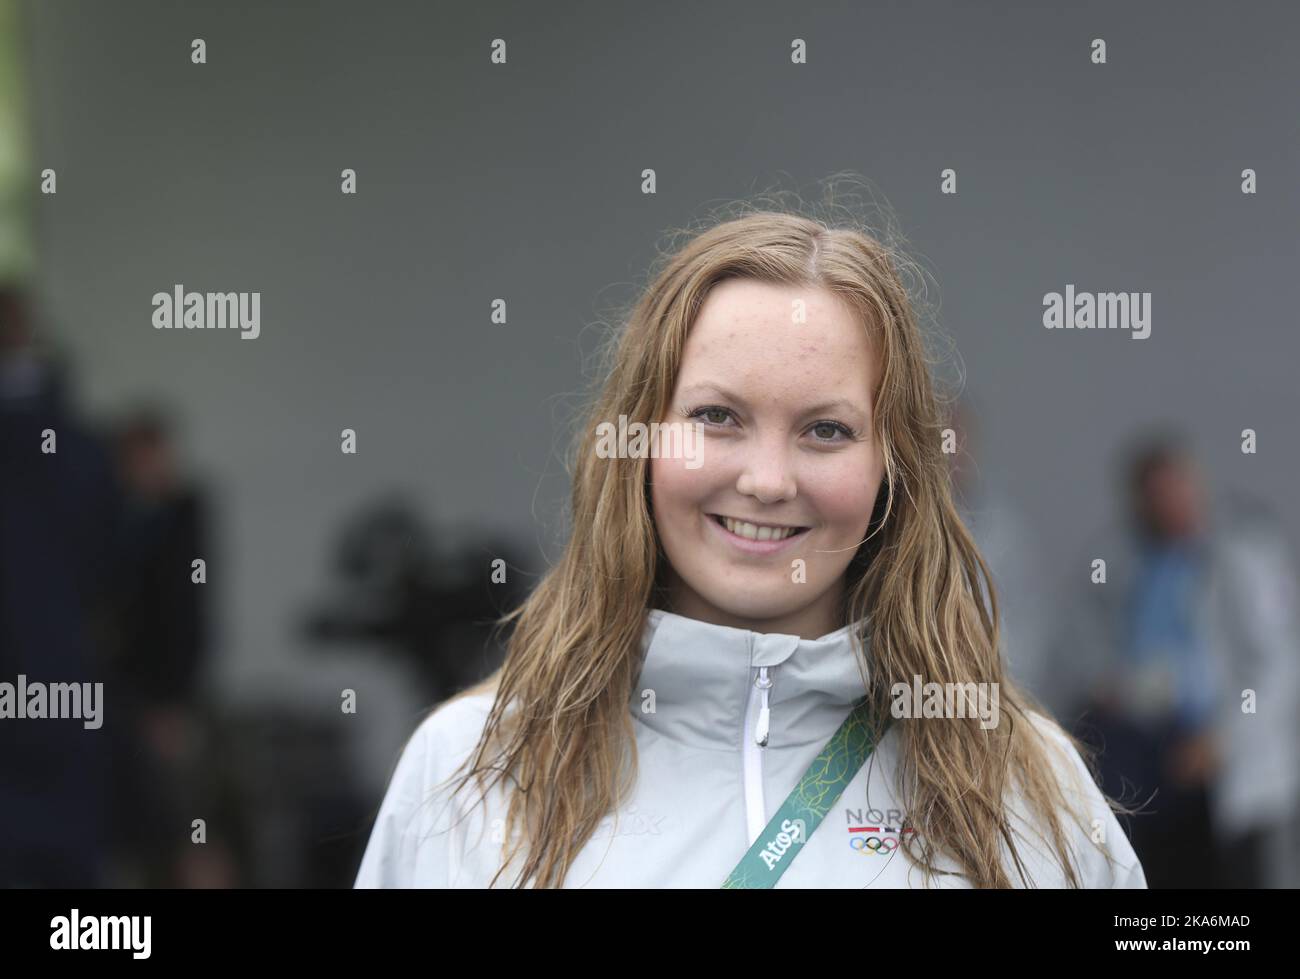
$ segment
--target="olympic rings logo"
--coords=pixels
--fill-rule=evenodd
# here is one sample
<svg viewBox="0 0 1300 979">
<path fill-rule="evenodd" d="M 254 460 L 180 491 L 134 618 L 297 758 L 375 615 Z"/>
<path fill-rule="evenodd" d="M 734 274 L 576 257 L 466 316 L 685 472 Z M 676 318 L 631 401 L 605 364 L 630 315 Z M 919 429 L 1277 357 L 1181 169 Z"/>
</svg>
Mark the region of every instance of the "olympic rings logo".
<svg viewBox="0 0 1300 979">
<path fill-rule="evenodd" d="M 868 836 L 864 837 L 854 836 L 849 839 L 851 848 L 863 854 L 889 854 L 899 846 L 899 839 L 895 836 Z"/>
</svg>

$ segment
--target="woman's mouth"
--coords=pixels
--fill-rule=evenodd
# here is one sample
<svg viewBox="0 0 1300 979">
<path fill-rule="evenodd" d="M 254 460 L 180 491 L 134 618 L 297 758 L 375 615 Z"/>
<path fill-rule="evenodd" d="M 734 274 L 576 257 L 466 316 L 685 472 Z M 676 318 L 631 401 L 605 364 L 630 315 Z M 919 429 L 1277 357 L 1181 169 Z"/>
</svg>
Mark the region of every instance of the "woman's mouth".
<svg viewBox="0 0 1300 979">
<path fill-rule="evenodd" d="M 752 522 L 722 514 L 707 514 L 711 524 L 717 527 L 722 538 L 740 549 L 750 553 L 768 554 L 783 549 L 806 534 L 811 528 L 804 526 Z"/>
</svg>

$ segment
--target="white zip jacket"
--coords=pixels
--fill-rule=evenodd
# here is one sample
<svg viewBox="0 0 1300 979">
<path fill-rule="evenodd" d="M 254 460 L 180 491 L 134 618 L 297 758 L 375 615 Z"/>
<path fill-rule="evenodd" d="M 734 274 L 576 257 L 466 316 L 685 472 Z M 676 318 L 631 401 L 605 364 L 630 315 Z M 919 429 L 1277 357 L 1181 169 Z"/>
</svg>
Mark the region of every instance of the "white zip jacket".
<svg viewBox="0 0 1300 979">
<path fill-rule="evenodd" d="M 639 767 L 635 789 L 618 813 L 608 816 L 577 856 L 564 887 L 720 887 L 865 690 L 847 626 L 815 640 L 714 625 L 656 609 L 648 612 L 643 644 L 646 658 L 629 708 L 634 715 Z M 503 786 L 494 786 L 485 805 L 478 804 L 478 788 L 458 794 L 440 785 L 472 751 L 483 728 L 493 696 L 485 693 L 448 702 L 423 721 L 401 753 L 360 866 L 355 887 L 486 887 L 500 864 L 506 804 Z M 923 874 L 897 847 L 908 826 L 890 785 L 897 760 L 896 721 L 776 883 L 781 888 L 886 888 L 926 886 Z M 1086 819 L 1069 834 L 1086 887 L 1146 887 L 1143 870 L 1127 838 L 1077 754 L 1050 721 L 1034 718 L 1060 752 L 1058 772 Z M 1065 879 L 1017 798 L 1010 800 L 1018 846 L 1033 887 L 1064 887 Z M 964 887 L 970 884 L 942 857 L 938 865 L 954 874 L 933 879 L 929 886 Z M 767 745 L 761 748 L 755 736 L 761 721 L 768 723 Z M 1113 861 L 1112 865 L 1089 839 L 1101 839 Z M 510 886 L 515 875 L 507 870 L 496 886 Z"/>
</svg>

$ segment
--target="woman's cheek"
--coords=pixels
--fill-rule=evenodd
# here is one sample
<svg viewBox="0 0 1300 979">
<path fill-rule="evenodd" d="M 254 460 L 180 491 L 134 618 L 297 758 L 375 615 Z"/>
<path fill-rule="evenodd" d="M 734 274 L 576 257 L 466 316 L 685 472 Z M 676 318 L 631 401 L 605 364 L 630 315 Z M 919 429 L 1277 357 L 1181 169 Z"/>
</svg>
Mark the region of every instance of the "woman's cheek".
<svg viewBox="0 0 1300 979">
<path fill-rule="evenodd" d="M 850 537 L 863 533 L 868 525 L 881 480 L 880 467 L 872 465 L 872 461 L 860 459 L 836 460 L 836 464 L 819 473 L 810 493 L 823 522 L 839 536 Z"/>
<path fill-rule="evenodd" d="M 685 528 L 685 521 L 693 502 L 699 492 L 697 481 L 698 470 L 693 471 L 686 468 L 682 459 L 651 459 L 652 500 L 655 519 L 660 525 L 660 533 L 675 539 Z"/>
</svg>

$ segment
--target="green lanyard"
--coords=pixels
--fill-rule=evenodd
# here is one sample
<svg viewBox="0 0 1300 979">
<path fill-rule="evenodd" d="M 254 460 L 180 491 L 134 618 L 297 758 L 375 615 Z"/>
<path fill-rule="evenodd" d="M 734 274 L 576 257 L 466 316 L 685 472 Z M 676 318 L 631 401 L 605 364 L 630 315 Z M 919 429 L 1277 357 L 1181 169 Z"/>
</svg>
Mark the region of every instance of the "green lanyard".
<svg viewBox="0 0 1300 979">
<path fill-rule="evenodd" d="M 868 722 L 870 711 L 865 699 L 858 703 L 828 742 L 748 851 L 722 884 L 722 888 L 772 888 L 797 855 L 876 746 Z"/>
</svg>

